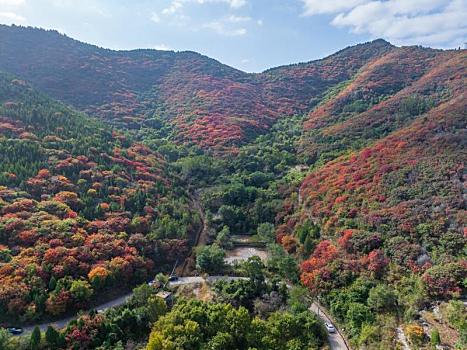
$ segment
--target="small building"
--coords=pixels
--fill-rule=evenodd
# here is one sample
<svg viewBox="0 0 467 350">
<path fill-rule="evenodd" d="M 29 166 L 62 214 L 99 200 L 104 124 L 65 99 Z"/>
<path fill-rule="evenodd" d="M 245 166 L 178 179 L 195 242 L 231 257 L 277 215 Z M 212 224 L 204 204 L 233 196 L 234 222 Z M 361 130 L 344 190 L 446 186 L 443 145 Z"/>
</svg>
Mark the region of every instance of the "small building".
<svg viewBox="0 0 467 350">
<path fill-rule="evenodd" d="M 172 307 L 173 305 L 173 293 L 168 291 L 161 291 L 157 293 L 156 296 L 159 297 L 164 300 L 164 301 L 168 307 Z"/>
<path fill-rule="evenodd" d="M 153 281 L 148 282 L 148 285 L 156 289 L 159 289 L 163 287 L 162 283 L 160 281 L 156 280 L 151 280 Z"/>
</svg>

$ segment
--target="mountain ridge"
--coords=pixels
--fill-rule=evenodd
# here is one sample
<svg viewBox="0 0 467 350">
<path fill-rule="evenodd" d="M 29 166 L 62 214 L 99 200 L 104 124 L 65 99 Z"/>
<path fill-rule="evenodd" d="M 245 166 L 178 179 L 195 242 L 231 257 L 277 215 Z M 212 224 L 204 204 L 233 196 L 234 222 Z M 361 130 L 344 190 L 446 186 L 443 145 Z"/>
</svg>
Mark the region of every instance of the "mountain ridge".
<svg viewBox="0 0 467 350">
<path fill-rule="evenodd" d="M 10 72 L 29 81 L 53 97 L 84 111 L 132 127 L 136 127 L 155 112 L 163 116 L 178 128 L 182 139 L 196 144 L 205 149 L 231 150 L 269 128 L 277 118 L 305 112 L 311 108 L 313 98 L 317 98 L 330 86 L 350 77 L 368 60 L 394 48 L 389 43 L 379 40 L 347 48 L 320 60 L 288 66 L 282 66 L 260 73 L 246 73 L 199 54 L 187 51 L 173 52 L 150 50 L 114 51 L 79 42 L 57 32 L 31 28 L 0 26 L 0 69 Z M 154 111 L 152 105 L 159 106 Z"/>
</svg>

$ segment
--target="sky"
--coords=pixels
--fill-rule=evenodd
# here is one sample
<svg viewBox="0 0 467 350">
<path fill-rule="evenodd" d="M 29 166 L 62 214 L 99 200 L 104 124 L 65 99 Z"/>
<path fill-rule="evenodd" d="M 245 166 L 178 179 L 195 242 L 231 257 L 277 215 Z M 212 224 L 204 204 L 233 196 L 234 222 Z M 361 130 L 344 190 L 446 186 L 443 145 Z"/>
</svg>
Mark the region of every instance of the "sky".
<svg viewBox="0 0 467 350">
<path fill-rule="evenodd" d="M 0 0 L 0 23 L 55 29 L 73 38 L 107 48 L 120 49 L 146 48 L 181 51 L 186 50 L 196 51 L 244 71 L 257 72 L 280 65 L 307 61 L 324 57 L 347 46 L 379 38 L 383 38 L 396 45 L 420 45 L 441 48 L 451 48 L 464 47 L 467 37 L 467 0 Z"/>
</svg>

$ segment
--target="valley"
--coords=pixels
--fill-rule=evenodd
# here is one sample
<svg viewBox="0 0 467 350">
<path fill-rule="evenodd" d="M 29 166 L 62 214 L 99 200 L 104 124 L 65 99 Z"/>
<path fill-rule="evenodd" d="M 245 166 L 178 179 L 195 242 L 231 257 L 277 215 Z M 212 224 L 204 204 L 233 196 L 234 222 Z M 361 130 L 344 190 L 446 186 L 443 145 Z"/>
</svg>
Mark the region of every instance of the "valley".
<svg viewBox="0 0 467 350">
<path fill-rule="evenodd" d="M 261 73 L 245 73 L 197 53 L 149 50 L 113 51 L 77 41 L 53 31 L 0 24 L 0 322 L 4 327 L 23 325 L 27 335 L 12 337 L 0 330 L 0 348 L 26 350 L 35 338 L 37 349 L 168 349 L 357 349 L 437 348 L 460 349 L 467 344 L 465 297 L 467 273 L 465 215 L 466 106 L 467 50 L 439 50 L 418 46 L 396 47 L 381 39 L 349 47 L 320 60 L 274 68 Z M 322 322 L 332 322 L 339 332 L 330 333 Z M 317 304 L 327 311 L 327 316 L 319 315 Z"/>
</svg>

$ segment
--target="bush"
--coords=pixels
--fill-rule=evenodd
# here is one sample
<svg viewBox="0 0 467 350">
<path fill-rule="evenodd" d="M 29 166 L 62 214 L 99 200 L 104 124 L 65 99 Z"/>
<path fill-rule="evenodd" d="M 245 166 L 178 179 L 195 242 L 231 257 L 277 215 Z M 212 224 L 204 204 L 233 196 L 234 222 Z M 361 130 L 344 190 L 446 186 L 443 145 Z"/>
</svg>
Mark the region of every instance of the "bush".
<svg viewBox="0 0 467 350">
<path fill-rule="evenodd" d="M 406 326 L 405 331 L 407 337 L 411 343 L 417 346 L 421 345 L 423 343 L 424 337 L 424 331 L 422 327 L 416 324 L 411 324 Z"/>
<path fill-rule="evenodd" d="M 435 347 L 441 343 L 439 331 L 436 328 L 431 331 L 431 344 Z"/>
</svg>

